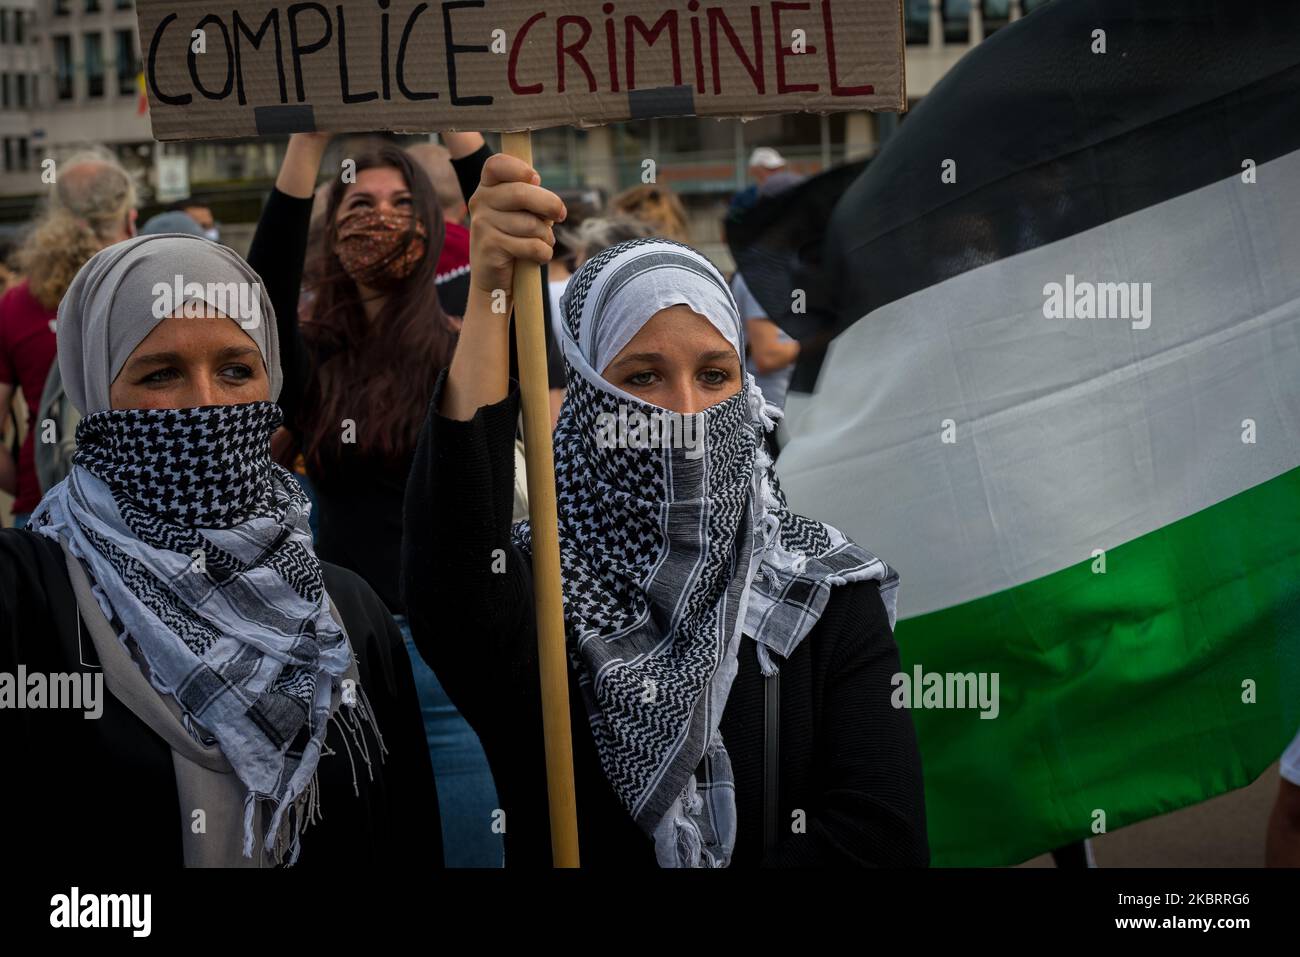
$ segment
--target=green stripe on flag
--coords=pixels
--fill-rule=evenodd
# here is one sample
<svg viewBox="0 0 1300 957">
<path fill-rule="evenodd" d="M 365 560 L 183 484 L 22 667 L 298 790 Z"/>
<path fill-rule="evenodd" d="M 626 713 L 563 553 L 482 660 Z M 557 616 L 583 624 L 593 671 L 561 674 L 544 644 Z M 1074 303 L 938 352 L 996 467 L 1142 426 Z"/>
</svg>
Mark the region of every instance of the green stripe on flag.
<svg viewBox="0 0 1300 957">
<path fill-rule="evenodd" d="M 1300 469 L 1295 469 L 1214 506 L 1106 552 L 1104 574 L 1094 574 L 1091 556 L 1070 568 L 993 595 L 898 623 L 897 636 L 906 673 L 998 672 L 1001 709 L 995 719 L 981 719 L 979 710 L 913 709 L 924 765 L 929 832 L 934 864 L 954 866 L 1011 864 L 1092 834 L 1096 811 L 1103 811 L 1106 831 L 1249 784 L 1277 758 L 1300 727 Z M 1256 704 L 1243 703 L 1244 681 L 1255 685 Z M 924 575 L 924 569 L 901 569 L 904 590 L 909 576 Z"/>
</svg>

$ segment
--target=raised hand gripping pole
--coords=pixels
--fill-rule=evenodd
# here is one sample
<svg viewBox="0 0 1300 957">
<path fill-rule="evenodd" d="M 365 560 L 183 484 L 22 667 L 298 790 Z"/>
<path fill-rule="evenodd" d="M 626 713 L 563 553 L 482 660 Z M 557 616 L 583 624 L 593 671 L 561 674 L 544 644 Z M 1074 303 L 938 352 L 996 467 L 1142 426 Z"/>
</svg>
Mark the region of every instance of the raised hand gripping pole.
<svg viewBox="0 0 1300 957">
<path fill-rule="evenodd" d="M 515 329 L 524 421 L 526 467 L 532 540 L 532 555 L 553 864 L 557 867 L 578 867 L 579 863 L 568 680 L 562 608 L 558 528 L 540 268 L 536 263 L 517 261 L 513 281 Z M 530 132 L 502 133 L 503 152 L 533 165 Z"/>
</svg>

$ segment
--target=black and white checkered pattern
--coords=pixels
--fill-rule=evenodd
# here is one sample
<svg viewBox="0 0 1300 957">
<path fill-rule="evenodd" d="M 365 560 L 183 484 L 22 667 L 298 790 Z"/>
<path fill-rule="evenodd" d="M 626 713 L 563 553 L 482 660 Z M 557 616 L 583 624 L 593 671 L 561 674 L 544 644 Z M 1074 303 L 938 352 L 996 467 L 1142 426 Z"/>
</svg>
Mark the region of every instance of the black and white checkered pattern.
<svg viewBox="0 0 1300 957">
<path fill-rule="evenodd" d="M 739 393 L 702 412 L 704 455 L 691 459 L 684 449 L 608 448 L 597 442 L 598 415 L 617 412 L 620 404 L 649 416 L 664 411 L 603 389 L 569 365 L 567 393 L 554 436 L 564 610 L 569 651 L 583 691 L 603 769 L 630 814 L 651 834 L 700 768 L 700 792 L 730 794 L 729 782 L 708 780 L 707 766 L 730 767 L 726 760 L 700 762 L 722 746 L 715 729 L 729 689 L 741 629 L 768 649 L 787 655 L 816 623 L 833 585 L 870 576 L 896 582 L 888 568 L 833 529 L 789 512 L 762 446 L 763 421 L 749 380 Z M 561 305 L 568 336 L 578 340 L 585 301 L 601 271 L 640 246 L 660 257 L 679 245 L 649 238 L 621 244 L 592 257 L 570 280 Z M 531 554 L 531 531 L 526 521 L 515 526 L 515 544 Z"/>
<path fill-rule="evenodd" d="M 309 785 L 352 653 L 347 637 L 331 614 L 320 562 L 312 551 L 306 496 L 291 475 L 271 461 L 269 439 L 283 415 L 271 402 L 186 409 L 114 410 L 92 413 L 80 422 L 73 472 L 46 495 L 31 521 L 32 530 L 61 540 L 83 561 L 96 588 L 109 600 L 112 621 L 143 655 L 156 687 L 178 701 L 188 726 L 204 728 L 217 741 L 253 800 L 270 801 L 275 824 Z"/>
<path fill-rule="evenodd" d="M 143 409 L 102 411 L 85 416 L 77 427 L 75 462 L 107 483 L 116 497 L 148 505 L 148 512 L 160 522 L 191 528 L 231 527 L 271 508 L 274 494 L 269 477 L 275 466 L 268 453 L 246 455 L 249 435 L 269 435 L 284 419 L 277 405 L 266 402 L 235 406 L 217 406 L 189 409 Z M 160 447 L 159 439 L 166 436 L 166 444 Z"/>
</svg>

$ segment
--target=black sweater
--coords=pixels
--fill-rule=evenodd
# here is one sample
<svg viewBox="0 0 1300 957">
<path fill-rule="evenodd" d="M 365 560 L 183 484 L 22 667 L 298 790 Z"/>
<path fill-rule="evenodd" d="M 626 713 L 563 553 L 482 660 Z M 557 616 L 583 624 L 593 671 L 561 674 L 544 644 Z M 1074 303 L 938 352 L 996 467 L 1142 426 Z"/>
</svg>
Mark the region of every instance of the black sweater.
<svg viewBox="0 0 1300 957">
<path fill-rule="evenodd" d="M 361 454 L 355 445 L 345 445 L 325 470 L 309 473 L 317 499 L 318 532 L 315 549 L 321 558 L 357 572 L 370 585 L 395 615 L 402 612 L 398 580 L 402 531 L 402 504 L 411 455 L 391 463 Z M 300 439 L 306 410 L 304 404 L 315 369 L 324 357 L 317 355 L 301 334 L 298 319 L 298 304 L 308 240 L 313 199 L 294 198 L 273 188 L 263 211 L 249 249 L 248 262 L 261 278 L 276 315 L 283 383 L 278 401 L 290 430 Z M 490 150 L 486 145 L 476 153 L 452 162 L 466 198 L 476 189 Z"/>
<path fill-rule="evenodd" d="M 48 861 L 71 869 L 127 863 L 134 867 L 177 868 L 183 864 L 182 828 L 190 825 L 179 804 L 171 752 L 165 741 L 103 687 L 101 717 L 87 720 L 80 711 L 0 708 L 0 738 L 5 760 L 4 786 L 0 788 L 0 820 L 4 825 L 7 860 Z M 325 585 L 340 614 L 357 659 L 359 675 L 388 753 L 381 761 L 368 731 L 373 781 L 357 756 L 357 796 L 353 789 L 353 768 L 335 722 L 331 722 L 325 742 L 335 753 L 321 757 L 318 769 L 322 817 L 303 832 L 297 868 L 326 868 L 332 873 L 361 873 L 380 866 L 442 867 L 441 833 L 436 791 L 409 660 L 393 620 L 367 584 L 347 570 L 324 564 Z M 94 646 L 79 616 L 62 549 L 56 541 L 25 530 L 0 530 L 0 673 L 15 675 L 20 664 L 30 673 L 71 674 L 99 670 Z"/>
<path fill-rule="evenodd" d="M 402 581 L 416 644 L 463 715 L 477 731 L 490 763 L 505 816 L 506 866 L 550 866 L 551 860 L 531 567 L 510 541 L 517 391 L 462 423 L 437 412 L 447 374 L 439 377 L 407 487 Z M 910 713 L 890 706 L 891 677 L 899 671 L 899 657 L 875 582 L 836 588 L 822 618 L 781 669 L 780 844 L 769 858 L 762 853 L 763 682 L 752 639 L 742 640 L 738 672 L 720 722 L 733 765 L 737 796 L 738 832 L 732 866 L 925 865 L 928 861 L 921 769 Z M 581 863 L 588 867 L 655 867 L 653 844 L 624 809 L 602 771 L 571 667 L 570 694 Z M 494 549 L 507 550 L 507 573 L 492 573 Z M 796 811 L 806 815 L 806 832 L 795 833 Z"/>
</svg>

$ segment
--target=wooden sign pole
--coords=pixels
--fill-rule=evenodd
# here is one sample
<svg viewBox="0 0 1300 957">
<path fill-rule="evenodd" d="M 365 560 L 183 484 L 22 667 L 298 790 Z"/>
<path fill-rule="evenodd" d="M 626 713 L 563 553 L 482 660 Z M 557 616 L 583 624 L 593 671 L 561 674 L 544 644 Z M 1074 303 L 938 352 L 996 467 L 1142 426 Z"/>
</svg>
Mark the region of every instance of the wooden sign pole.
<svg viewBox="0 0 1300 957">
<path fill-rule="evenodd" d="M 525 453 L 532 543 L 534 585 L 553 863 L 557 867 L 579 867 L 568 677 L 562 608 L 558 527 L 540 268 L 536 263 L 518 261 L 515 266 L 513 286 L 514 318 L 524 422 Z M 502 133 L 503 152 L 532 165 L 531 137 L 529 132 Z"/>
</svg>

